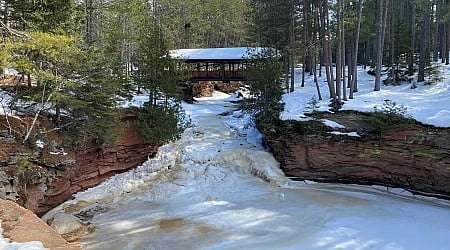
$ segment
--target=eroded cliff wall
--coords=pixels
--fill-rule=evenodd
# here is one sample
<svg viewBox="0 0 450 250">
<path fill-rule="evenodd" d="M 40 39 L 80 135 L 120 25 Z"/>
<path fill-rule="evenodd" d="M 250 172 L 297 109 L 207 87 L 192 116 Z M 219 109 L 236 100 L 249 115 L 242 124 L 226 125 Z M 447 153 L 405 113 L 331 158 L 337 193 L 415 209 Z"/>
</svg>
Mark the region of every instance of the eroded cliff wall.
<svg viewBox="0 0 450 250">
<path fill-rule="evenodd" d="M 342 114 L 327 117 L 345 125 L 345 128 L 337 129 L 325 126 L 318 121 L 307 122 L 287 121 L 282 122 L 274 129 L 265 133 L 267 144 L 280 164 L 282 169 L 288 176 L 295 177 L 301 180 L 363 184 L 377 184 L 387 186 L 404 188 L 414 192 L 429 194 L 450 199 L 450 129 L 436 128 L 419 124 L 415 124 L 402 128 L 380 133 L 368 122 L 367 115 L 357 114 Z M 356 132 L 359 136 L 348 136 L 348 132 Z M 343 133 L 338 136 L 336 132 Z"/>
<path fill-rule="evenodd" d="M 97 185 L 112 175 L 131 169 L 141 164 L 156 153 L 158 147 L 144 143 L 138 136 L 131 126 L 123 126 L 117 144 L 113 147 L 93 147 L 82 150 L 70 151 L 66 149 L 50 150 L 48 145 L 41 148 L 29 149 L 0 150 L 5 154 L 1 159 L 0 170 L 0 198 L 14 201 L 37 214 L 41 215 L 72 197 L 72 194 Z M 13 147 L 18 144 L 11 140 L 7 142 L 3 141 L 2 147 Z"/>
</svg>

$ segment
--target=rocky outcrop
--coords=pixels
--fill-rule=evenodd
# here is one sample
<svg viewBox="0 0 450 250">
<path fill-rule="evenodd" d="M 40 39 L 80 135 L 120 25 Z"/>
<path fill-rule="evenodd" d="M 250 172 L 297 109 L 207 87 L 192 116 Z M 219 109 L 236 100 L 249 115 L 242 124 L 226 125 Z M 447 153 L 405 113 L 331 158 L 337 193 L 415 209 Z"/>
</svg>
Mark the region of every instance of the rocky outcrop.
<svg viewBox="0 0 450 250">
<path fill-rule="evenodd" d="M 265 132 L 267 144 L 280 164 L 286 175 L 303 180 L 311 180 L 323 182 L 333 182 L 363 184 L 376 184 L 393 187 L 401 187 L 416 193 L 421 193 L 450 199 L 450 129 L 436 128 L 419 124 L 413 124 L 403 127 L 381 132 L 371 124 L 370 115 L 358 113 L 345 112 L 334 115 L 329 115 L 325 118 L 343 124 L 346 128 L 334 129 L 326 126 L 318 121 L 299 122 L 295 121 L 287 121 L 281 122 L 276 127 Z M 347 132 L 356 132 L 359 136 L 348 136 Z"/>
<path fill-rule="evenodd" d="M 231 93 L 235 91 L 239 90 L 242 85 L 242 82 L 236 81 L 225 82 L 221 81 L 200 81 L 197 83 L 191 83 L 192 85 L 192 96 L 195 97 L 208 97 L 212 96 L 212 95 L 215 90 L 218 91 L 226 93 Z"/>
<path fill-rule="evenodd" d="M 40 219 L 32 212 L 10 201 L 0 199 L 0 218 L 3 231 L 3 236 L 14 242 L 23 242 L 38 241 L 42 242 L 43 246 L 51 250 L 81 250 L 85 248 L 78 243 L 69 243 L 60 236 L 61 235 Z"/>
<path fill-rule="evenodd" d="M 62 149 L 47 150 L 48 144 L 42 149 L 38 149 L 28 152 L 24 149 L 19 152 L 9 152 L 7 156 L 2 158 L 4 162 L 0 169 L 0 198 L 12 200 L 39 215 L 43 214 L 70 198 L 75 193 L 97 185 L 112 175 L 131 169 L 141 164 L 156 153 L 158 147 L 144 143 L 130 126 L 123 126 L 121 133 L 115 147 L 94 147 L 74 152 Z M 133 114 L 123 119 L 127 120 L 133 119 Z"/>
</svg>

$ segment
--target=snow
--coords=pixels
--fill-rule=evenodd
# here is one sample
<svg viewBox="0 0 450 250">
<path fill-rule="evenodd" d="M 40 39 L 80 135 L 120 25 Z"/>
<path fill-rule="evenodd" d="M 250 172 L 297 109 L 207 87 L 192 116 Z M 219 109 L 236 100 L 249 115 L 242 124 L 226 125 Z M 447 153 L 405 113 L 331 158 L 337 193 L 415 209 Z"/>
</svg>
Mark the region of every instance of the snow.
<svg viewBox="0 0 450 250">
<path fill-rule="evenodd" d="M 40 139 L 37 139 L 35 143 L 38 148 L 44 148 L 46 144 L 45 143 L 45 142 Z"/>
<path fill-rule="evenodd" d="M 96 231 L 80 240 L 89 249 L 298 249 L 448 249 L 450 230 L 450 202 L 436 199 L 417 196 L 403 190 L 374 186 L 365 186 L 292 181 L 284 176 L 273 156 L 260 145 L 261 135 L 249 125 L 249 118 L 235 108 L 231 102 L 237 97 L 215 92 L 212 97 L 198 99 L 196 104 L 183 103 L 183 107 L 192 120 L 194 126 L 187 129 L 179 141 L 162 146 L 155 157 L 136 169 L 115 176 L 98 186 L 76 195 L 74 200 L 69 201 L 47 214 L 44 219 L 62 212 L 70 204 L 84 205 L 84 211 L 93 211 L 99 206 L 105 208 L 94 215 L 91 222 Z M 339 124 L 324 120 L 329 126 L 340 128 Z"/>
<path fill-rule="evenodd" d="M 235 47 L 233 48 L 213 48 L 191 49 L 185 49 L 171 50 L 169 55 L 173 58 L 181 59 L 186 60 L 219 60 L 228 59 L 239 60 L 249 58 L 249 52 L 254 50 L 257 52 L 262 49 L 258 47 L 256 48 L 240 47 Z M 250 54 L 255 54 L 252 51 Z"/>
<path fill-rule="evenodd" d="M 326 119 L 321 119 L 321 120 L 325 125 L 330 127 L 333 128 L 340 129 L 340 128 L 344 129 L 346 127 L 342 125 L 334 121 L 333 121 Z"/>
<path fill-rule="evenodd" d="M 12 98 L 7 92 L 0 89 L 0 115 L 11 114 L 11 110 L 8 107 L 8 103 L 10 103 L 12 99 Z"/>
<path fill-rule="evenodd" d="M 427 85 L 421 83 L 417 83 L 417 89 L 411 89 L 411 84 L 404 84 L 397 86 L 386 86 L 382 85 L 380 91 L 373 91 L 374 85 L 374 77 L 370 75 L 360 67 L 358 67 L 358 92 L 354 94 L 354 99 L 346 101 L 341 110 L 356 110 L 366 112 L 373 112 L 375 107 L 381 109 L 385 100 L 390 100 L 394 102 L 398 105 L 403 105 L 407 110 L 408 115 L 421 122 L 439 127 L 450 127 L 450 66 L 439 64 L 438 66 L 442 73 L 442 80 L 438 82 Z M 294 92 L 284 95 L 282 100 L 285 104 L 285 108 L 280 117 L 285 120 L 300 120 L 304 119 L 304 114 L 311 112 L 311 104 L 307 104 L 313 99 L 318 99 L 312 75 L 306 75 L 305 87 L 300 87 L 301 79 L 301 70 L 297 69 L 295 77 L 296 86 Z M 316 110 L 321 111 L 329 111 L 328 88 L 326 82 L 326 77 L 324 73 L 318 80 L 324 100 L 318 102 Z"/>
<path fill-rule="evenodd" d="M 333 131 L 328 133 L 331 133 L 329 134 L 340 135 L 345 135 L 353 137 L 360 137 L 360 135 L 356 132 L 345 132 Z"/>
</svg>

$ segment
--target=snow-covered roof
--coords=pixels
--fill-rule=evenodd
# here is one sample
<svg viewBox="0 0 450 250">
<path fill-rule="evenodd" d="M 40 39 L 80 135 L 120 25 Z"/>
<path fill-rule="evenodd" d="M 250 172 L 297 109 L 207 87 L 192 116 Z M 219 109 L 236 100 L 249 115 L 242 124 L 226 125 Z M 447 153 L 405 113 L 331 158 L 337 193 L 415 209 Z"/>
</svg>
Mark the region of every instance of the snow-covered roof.
<svg viewBox="0 0 450 250">
<path fill-rule="evenodd" d="M 173 58 L 187 60 L 239 60 L 249 58 L 249 55 L 255 54 L 261 52 L 262 48 L 258 47 L 254 48 L 246 47 L 233 47 L 231 48 L 212 48 L 190 49 L 179 49 L 170 51 L 170 56 Z"/>
</svg>

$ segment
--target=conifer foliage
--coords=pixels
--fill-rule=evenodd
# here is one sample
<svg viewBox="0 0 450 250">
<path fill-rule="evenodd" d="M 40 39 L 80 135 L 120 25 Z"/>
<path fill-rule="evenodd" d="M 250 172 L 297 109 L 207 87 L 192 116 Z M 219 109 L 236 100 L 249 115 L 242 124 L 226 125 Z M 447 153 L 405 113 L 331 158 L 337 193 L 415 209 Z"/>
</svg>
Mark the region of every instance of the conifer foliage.
<svg viewBox="0 0 450 250">
<path fill-rule="evenodd" d="M 280 62 L 278 53 L 273 49 L 266 48 L 259 51 L 248 51 L 251 55 L 245 73 L 249 83 L 251 97 L 244 101 L 243 105 L 244 109 L 254 112 L 260 124 L 265 123 L 270 124 L 277 120 L 278 120 L 279 114 L 283 109 L 283 104 L 280 102 L 282 93 L 283 76 L 284 76 L 282 63 Z"/>
<path fill-rule="evenodd" d="M 431 67 L 433 60 L 448 64 L 450 56 L 450 0 L 349 0 L 327 1 L 218 0 L 214 1 L 196 0 L 175 1 L 171 0 L 112 0 L 108 1 L 92 0 L 75 1 L 71 0 L 0 0 L 0 74 L 7 67 L 14 67 L 27 81 L 28 88 L 15 98 L 34 107 L 34 117 L 44 114 L 52 114 L 63 129 L 76 130 L 83 140 L 95 139 L 100 142 L 113 142 L 115 133 L 112 125 L 119 115 L 117 100 L 127 98 L 139 92 L 149 96 L 147 110 L 141 116 L 140 127 L 146 125 L 156 127 L 155 116 L 158 112 L 166 114 L 175 131 L 179 131 L 182 118 L 179 108 L 179 91 L 177 66 L 169 57 L 169 49 L 240 46 L 273 48 L 281 57 L 274 61 L 253 61 L 247 72 L 255 98 L 248 101 L 262 114 L 275 113 L 279 108 L 278 98 L 281 90 L 294 91 L 294 68 L 300 61 L 303 68 L 302 78 L 308 73 L 315 76 L 319 97 L 321 95 L 317 77 L 325 71 L 331 107 L 337 109 L 358 90 L 357 66 L 368 67 L 374 74 L 374 90 L 382 90 L 383 84 L 399 84 L 412 81 L 412 88 L 421 81 L 431 85 L 435 72 Z M 388 69 L 387 80 L 382 82 L 382 66 Z"/>
</svg>

